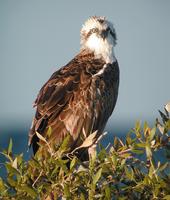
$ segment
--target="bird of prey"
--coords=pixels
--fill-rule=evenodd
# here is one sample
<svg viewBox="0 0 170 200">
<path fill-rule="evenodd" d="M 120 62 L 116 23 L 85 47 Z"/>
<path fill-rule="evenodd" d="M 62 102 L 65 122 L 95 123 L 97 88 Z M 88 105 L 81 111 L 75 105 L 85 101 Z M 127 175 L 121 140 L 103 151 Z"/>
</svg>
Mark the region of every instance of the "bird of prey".
<svg viewBox="0 0 170 200">
<path fill-rule="evenodd" d="M 67 64 L 54 73 L 44 85 L 41 89 L 35 101 L 36 112 L 29 134 L 29 146 L 33 146 L 33 152 L 36 153 L 41 142 L 37 136 L 36 131 L 46 139 L 48 129 L 50 126 L 52 131 L 48 140 L 49 144 L 54 145 L 60 144 L 69 133 L 70 137 L 70 149 L 74 149 L 83 143 L 82 131 L 83 131 L 88 135 L 96 131 L 97 131 L 97 138 L 101 135 L 109 118 L 113 111 L 117 100 L 119 83 L 119 68 L 117 60 L 114 53 L 114 47 L 117 41 L 115 30 L 111 22 L 104 17 L 93 16 L 86 21 L 82 27 L 81 32 L 81 48 L 79 53 Z"/>
</svg>

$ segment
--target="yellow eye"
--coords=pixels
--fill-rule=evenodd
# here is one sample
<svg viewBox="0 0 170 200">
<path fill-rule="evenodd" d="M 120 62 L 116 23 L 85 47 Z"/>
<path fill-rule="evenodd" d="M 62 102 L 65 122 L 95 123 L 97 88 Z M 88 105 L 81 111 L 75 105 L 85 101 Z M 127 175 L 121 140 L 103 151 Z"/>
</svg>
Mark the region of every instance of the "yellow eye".
<svg viewBox="0 0 170 200">
<path fill-rule="evenodd" d="M 90 31 L 93 33 L 97 33 L 98 31 L 98 29 L 96 28 L 94 28 Z"/>
</svg>

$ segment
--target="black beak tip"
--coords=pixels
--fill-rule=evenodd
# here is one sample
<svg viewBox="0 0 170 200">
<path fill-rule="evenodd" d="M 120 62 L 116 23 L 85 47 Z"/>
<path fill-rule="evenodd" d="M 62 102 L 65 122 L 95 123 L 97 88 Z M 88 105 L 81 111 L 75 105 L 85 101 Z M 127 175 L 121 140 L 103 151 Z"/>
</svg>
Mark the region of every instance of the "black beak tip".
<svg viewBox="0 0 170 200">
<path fill-rule="evenodd" d="M 103 30 L 101 33 L 101 37 L 104 39 L 107 37 L 108 33 L 106 30 Z"/>
</svg>

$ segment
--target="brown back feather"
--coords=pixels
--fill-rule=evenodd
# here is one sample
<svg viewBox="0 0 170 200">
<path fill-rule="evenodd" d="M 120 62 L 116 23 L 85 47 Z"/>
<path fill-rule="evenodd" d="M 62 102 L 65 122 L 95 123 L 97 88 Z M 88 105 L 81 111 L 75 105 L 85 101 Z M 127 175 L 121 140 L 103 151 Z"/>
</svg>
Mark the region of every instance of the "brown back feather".
<svg viewBox="0 0 170 200">
<path fill-rule="evenodd" d="M 67 134 L 70 134 L 72 138 L 71 148 L 74 148 L 82 143 L 81 133 L 83 128 L 88 135 L 97 129 L 99 134 L 103 131 L 107 121 L 113 110 L 117 99 L 119 80 L 119 70 L 117 62 L 108 66 L 104 73 L 98 76 L 92 76 L 102 69 L 105 63 L 100 59 L 95 59 L 93 53 L 83 51 L 64 67 L 54 73 L 51 77 L 41 89 L 35 102 L 35 106 L 37 107 L 36 114 L 33 120 L 33 124 L 30 130 L 29 137 L 29 145 L 33 146 L 34 154 L 38 149 L 38 139 L 35 133 L 37 131 L 45 137 L 48 127 L 52 127 L 52 133 L 49 140 L 53 141 L 57 144 L 61 142 Z"/>
</svg>

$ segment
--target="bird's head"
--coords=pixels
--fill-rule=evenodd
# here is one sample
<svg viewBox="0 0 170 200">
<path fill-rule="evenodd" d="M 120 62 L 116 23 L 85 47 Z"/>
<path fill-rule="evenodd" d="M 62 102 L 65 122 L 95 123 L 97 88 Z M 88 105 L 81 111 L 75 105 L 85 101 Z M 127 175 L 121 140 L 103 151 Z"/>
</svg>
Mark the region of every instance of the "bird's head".
<svg viewBox="0 0 170 200">
<path fill-rule="evenodd" d="M 95 52 L 96 55 L 109 54 L 113 54 L 113 48 L 116 44 L 116 35 L 115 30 L 111 22 L 107 21 L 105 17 L 100 17 L 95 16 L 91 17 L 86 21 L 81 30 L 81 49 L 89 49 Z"/>
</svg>

